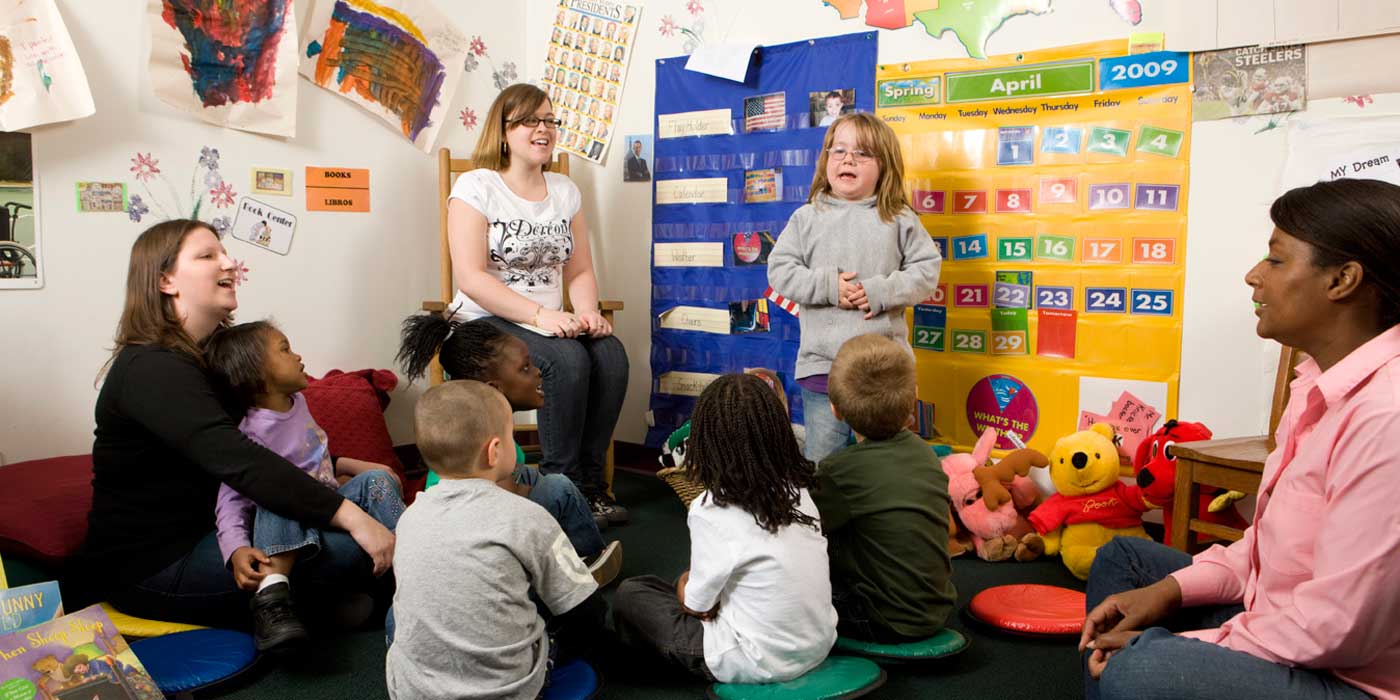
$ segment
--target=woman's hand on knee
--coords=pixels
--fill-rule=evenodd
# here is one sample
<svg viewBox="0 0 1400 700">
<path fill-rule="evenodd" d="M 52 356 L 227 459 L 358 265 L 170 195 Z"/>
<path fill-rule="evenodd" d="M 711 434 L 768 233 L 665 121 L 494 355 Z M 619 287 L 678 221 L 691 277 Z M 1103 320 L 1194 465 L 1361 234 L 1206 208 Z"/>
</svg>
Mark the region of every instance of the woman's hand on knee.
<svg viewBox="0 0 1400 700">
<path fill-rule="evenodd" d="M 1087 670 L 1092 678 L 1099 679 L 1112 656 L 1125 647 L 1142 632 L 1138 630 L 1108 632 L 1099 635 L 1088 645 L 1091 652 L 1087 661 Z"/>
<path fill-rule="evenodd" d="M 596 310 L 575 313 L 577 317 L 584 327 L 584 331 L 592 338 L 602 338 L 611 335 L 613 331 L 612 327 L 608 321 Z"/>
<path fill-rule="evenodd" d="M 332 519 L 332 525 L 347 532 L 373 561 L 373 574 L 379 577 L 391 568 L 396 536 L 352 501 L 345 499 Z"/>
<path fill-rule="evenodd" d="M 585 330 L 584 324 L 574 314 L 550 309 L 541 309 L 537 315 L 538 327 L 551 333 L 558 337 L 566 337 L 571 338 L 576 337 Z"/>
<path fill-rule="evenodd" d="M 1149 586 L 1109 596 L 1086 616 L 1078 648 L 1081 653 L 1092 647 L 1091 643 L 1109 633 L 1139 630 L 1156 623 L 1181 605 L 1181 590 L 1174 578 L 1168 576 Z"/>
</svg>

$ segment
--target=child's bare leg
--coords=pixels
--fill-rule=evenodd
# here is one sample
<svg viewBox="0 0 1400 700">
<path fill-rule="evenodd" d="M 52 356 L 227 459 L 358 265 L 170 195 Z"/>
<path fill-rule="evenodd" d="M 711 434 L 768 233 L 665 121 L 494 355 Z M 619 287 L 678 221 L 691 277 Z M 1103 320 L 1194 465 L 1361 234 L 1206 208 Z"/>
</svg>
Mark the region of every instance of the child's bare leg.
<svg viewBox="0 0 1400 700">
<path fill-rule="evenodd" d="M 265 573 L 270 574 L 280 574 L 285 576 L 289 576 L 297 558 L 297 551 L 292 551 L 269 556 L 271 563 L 265 566 Z"/>
</svg>

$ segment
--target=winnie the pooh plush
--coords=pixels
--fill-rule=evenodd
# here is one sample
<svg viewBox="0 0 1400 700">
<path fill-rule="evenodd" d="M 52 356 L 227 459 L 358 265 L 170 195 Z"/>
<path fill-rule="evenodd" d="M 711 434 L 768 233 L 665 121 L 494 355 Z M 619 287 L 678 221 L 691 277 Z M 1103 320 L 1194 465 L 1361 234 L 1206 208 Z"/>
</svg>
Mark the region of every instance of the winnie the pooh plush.
<svg viewBox="0 0 1400 700">
<path fill-rule="evenodd" d="M 1118 535 L 1149 538 L 1142 526 L 1141 514 L 1149 509 L 1138 486 L 1125 484 L 1119 480 L 1120 464 L 1112 427 L 1104 422 L 1059 439 L 1049 454 L 1050 478 L 1058 491 L 1032 512 L 1028 519 L 1044 540 L 1046 555 L 1059 554 L 1070 572 L 1080 579 L 1086 579 L 1098 548 Z"/>
</svg>

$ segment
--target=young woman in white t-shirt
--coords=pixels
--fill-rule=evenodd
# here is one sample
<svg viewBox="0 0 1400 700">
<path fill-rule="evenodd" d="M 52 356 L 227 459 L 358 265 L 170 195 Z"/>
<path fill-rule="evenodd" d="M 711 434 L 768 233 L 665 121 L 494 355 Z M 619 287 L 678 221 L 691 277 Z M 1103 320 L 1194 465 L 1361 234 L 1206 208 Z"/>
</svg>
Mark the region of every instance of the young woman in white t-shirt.
<svg viewBox="0 0 1400 700">
<path fill-rule="evenodd" d="M 627 512 L 607 496 L 603 474 L 606 452 L 626 391 L 628 363 L 625 351 L 598 309 L 598 290 L 579 190 L 568 177 L 547 171 L 559 134 L 560 122 L 546 93 L 533 85 L 517 84 L 504 89 L 489 109 L 473 157 L 479 168 L 459 176 L 448 199 L 448 236 L 454 275 L 459 290 L 453 303 L 455 320 L 483 318 L 524 341 L 543 376 L 544 404 L 538 415 L 542 452 L 541 471 L 568 475 L 588 498 L 597 521 L 626 522 Z M 573 311 L 563 310 L 565 288 Z"/>
</svg>

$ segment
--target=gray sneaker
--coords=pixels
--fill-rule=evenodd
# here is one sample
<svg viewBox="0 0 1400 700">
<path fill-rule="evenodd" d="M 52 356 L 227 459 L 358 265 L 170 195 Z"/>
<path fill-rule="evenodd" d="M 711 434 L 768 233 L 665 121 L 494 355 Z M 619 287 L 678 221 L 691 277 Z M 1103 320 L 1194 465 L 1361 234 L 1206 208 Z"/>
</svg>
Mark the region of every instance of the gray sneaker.
<svg viewBox="0 0 1400 700">
<path fill-rule="evenodd" d="M 628 522 L 629 518 L 628 510 L 603 493 L 588 496 L 590 508 L 596 522 L 600 516 L 610 524 L 623 524 Z"/>
<path fill-rule="evenodd" d="M 590 572 L 600 588 L 606 586 L 617 578 L 620 572 L 622 564 L 622 557 L 621 542 L 615 541 L 610 543 L 598 554 L 592 557 L 584 559 L 584 563 L 588 566 Z"/>
</svg>

